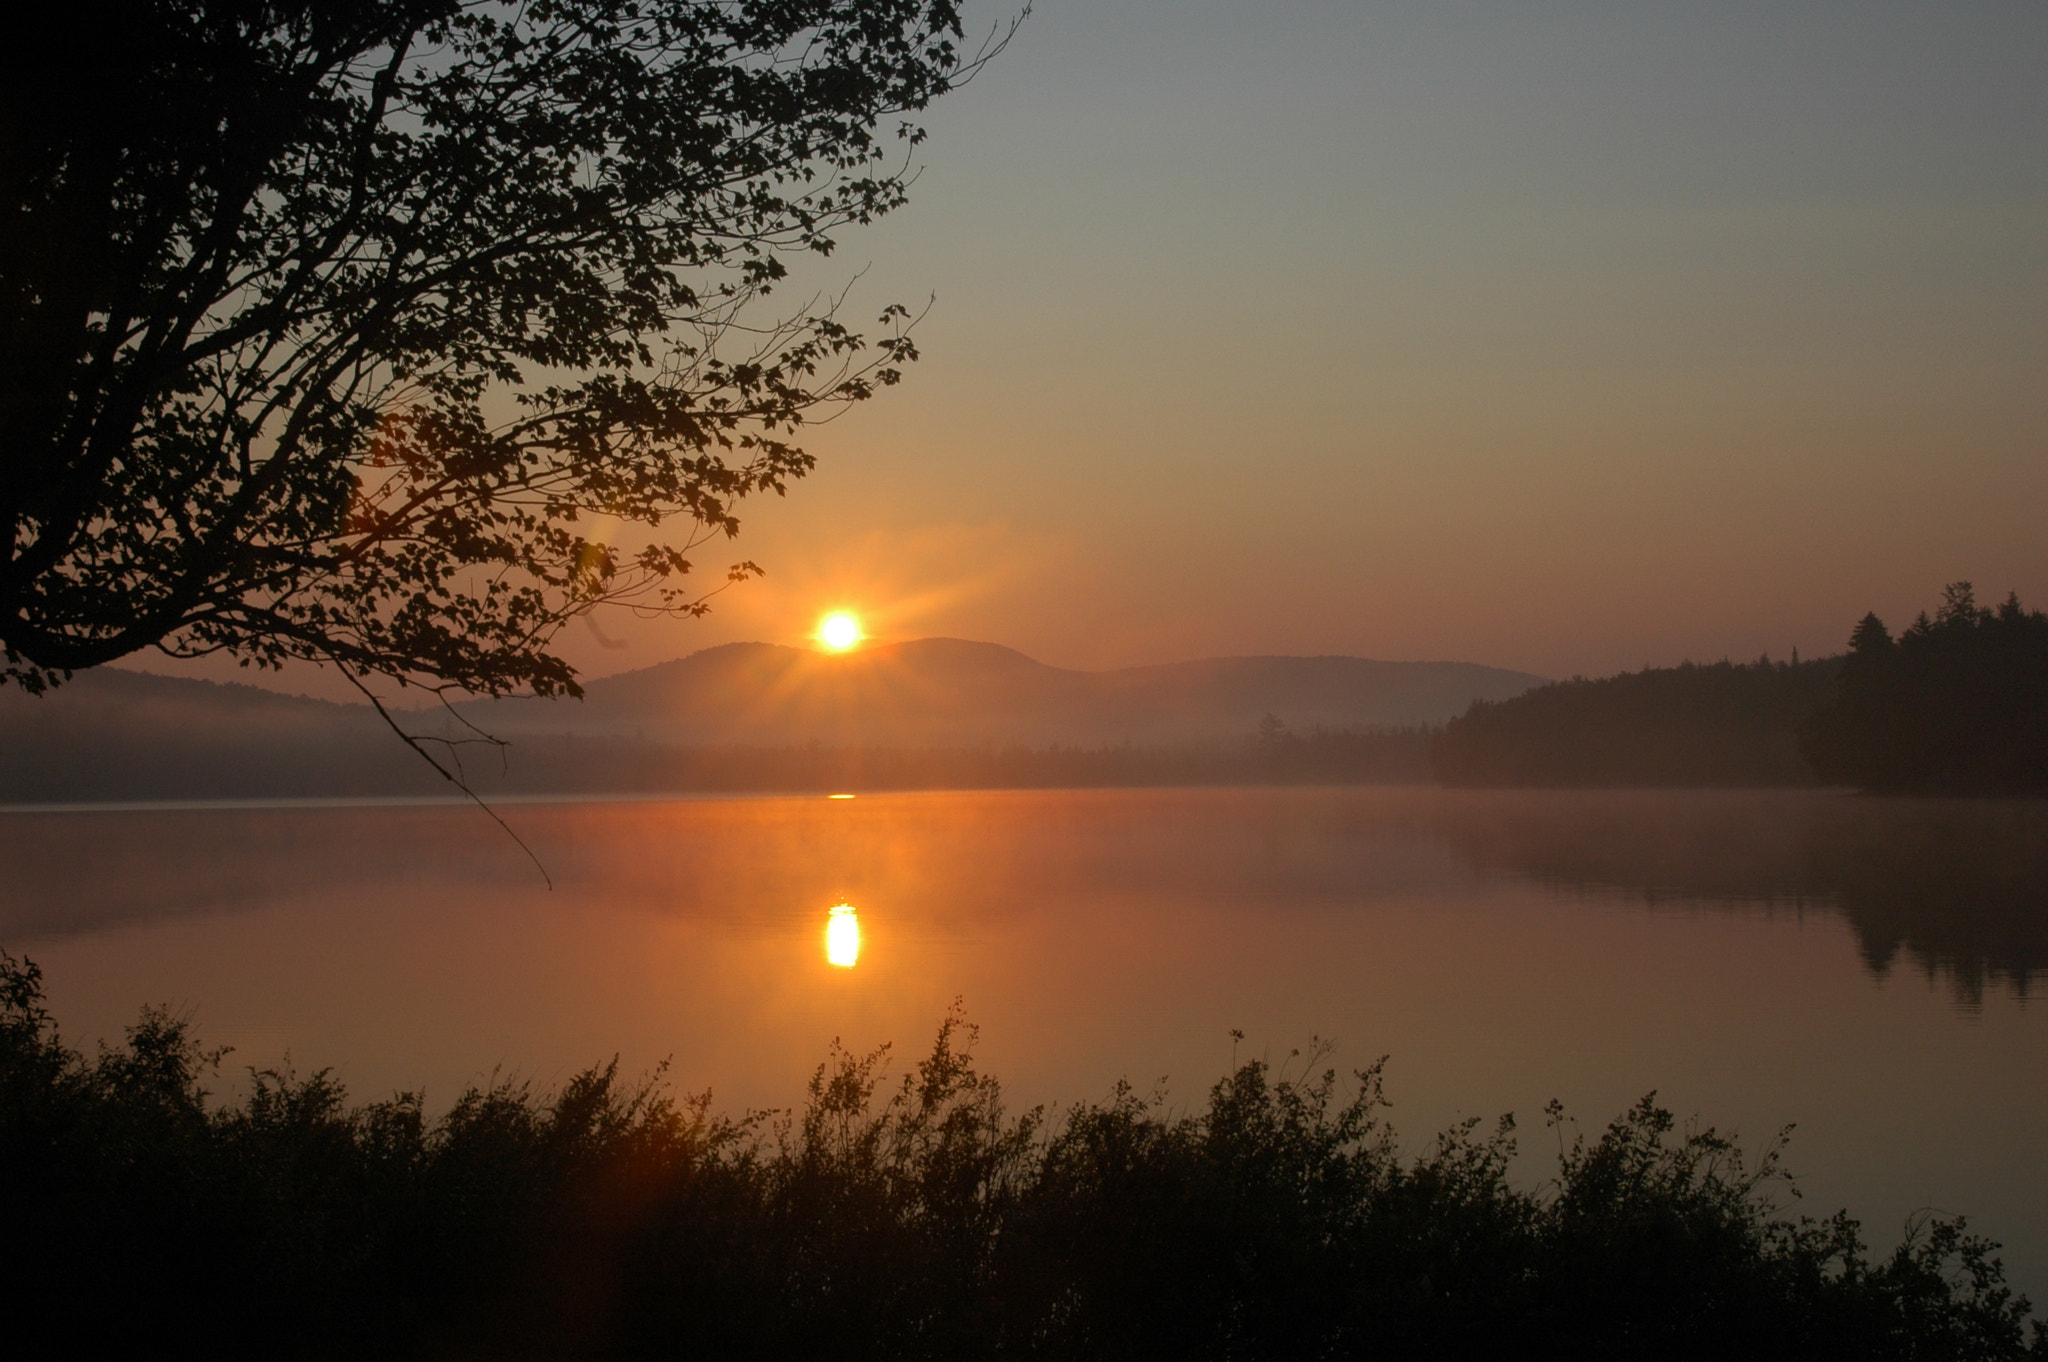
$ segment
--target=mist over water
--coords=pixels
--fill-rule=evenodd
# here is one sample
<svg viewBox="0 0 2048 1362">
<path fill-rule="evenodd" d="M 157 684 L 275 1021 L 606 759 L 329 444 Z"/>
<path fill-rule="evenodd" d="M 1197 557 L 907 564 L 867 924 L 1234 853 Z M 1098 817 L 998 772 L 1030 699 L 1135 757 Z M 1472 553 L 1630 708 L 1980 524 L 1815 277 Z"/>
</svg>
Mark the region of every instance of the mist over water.
<svg viewBox="0 0 2048 1362">
<path fill-rule="evenodd" d="M 1348 1067 L 1388 1055 L 1393 1120 L 1414 1145 L 1460 1117 L 1519 1113 L 1531 1177 L 1543 1152 L 1540 1106 L 1553 1096 L 1593 1127 L 1648 1091 L 1758 1145 L 1787 1122 L 1808 1213 L 1846 1206 L 1883 1242 L 1916 1210 L 1961 1211 L 2000 1241 L 2017 1287 L 2048 1297 L 2047 1032 L 2037 994 L 2048 981 L 2048 808 L 2023 802 L 1874 800 L 1829 793 L 1238 790 L 946 794 L 512 806 L 506 812 L 555 879 L 554 892 L 475 810 L 435 805 L 10 813 L 0 818 L 0 943 L 44 965 L 54 1012 L 72 1044 L 118 1035 L 144 1002 L 188 1010 L 206 1041 L 236 1046 L 219 1083 L 288 1055 L 301 1071 L 332 1066 L 361 1098 L 421 1087 L 434 1107 L 498 1066 L 551 1083 L 616 1052 L 629 1073 L 670 1061 L 672 1080 L 730 1110 L 791 1104 L 832 1039 L 917 1054 L 955 997 L 983 1030 L 982 1059 L 1022 1104 L 1101 1096 L 1120 1077 L 1194 1101 L 1232 1062 L 1231 1028 L 1277 1061 L 1321 1036 Z M 857 950 L 847 962 L 841 906 L 857 914 Z"/>
</svg>

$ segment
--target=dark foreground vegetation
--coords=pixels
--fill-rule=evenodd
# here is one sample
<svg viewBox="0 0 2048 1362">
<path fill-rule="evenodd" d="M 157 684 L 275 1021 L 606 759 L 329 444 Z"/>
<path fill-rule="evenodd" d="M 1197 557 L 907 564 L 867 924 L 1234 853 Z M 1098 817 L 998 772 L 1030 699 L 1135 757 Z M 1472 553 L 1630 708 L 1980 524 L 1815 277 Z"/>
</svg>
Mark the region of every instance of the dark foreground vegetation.
<svg viewBox="0 0 2048 1362">
<path fill-rule="evenodd" d="M 43 1355 L 104 1355 L 113 1348 L 215 1356 L 1175 1357 L 2008 1358 L 2048 1356 L 2048 1341 L 1961 1220 L 1920 1223 L 1892 1253 L 1871 1257 L 1853 1221 L 1782 1218 L 1776 1145 L 1754 1161 L 1713 1131 L 1681 1130 L 1648 1098 L 1589 1140 L 1551 1110 L 1559 1152 L 1554 1179 L 1533 1192 L 1508 1183 L 1514 1124 L 1460 1126 L 1404 1157 L 1385 1122 L 1377 1067 L 1342 1091 L 1334 1075 L 1246 1062 L 1185 1113 L 1121 1088 L 1103 1103 L 1011 1116 L 968 1052 L 973 1030 L 949 1020 L 929 1057 L 889 1087 L 880 1054 L 821 1065 L 801 1113 L 731 1120 L 599 1067 L 548 1095 L 511 1082 L 465 1093 L 447 1114 L 430 1118 L 416 1095 L 355 1107 L 328 1074 L 254 1073 L 240 1102 L 211 1102 L 201 1084 L 218 1063 L 175 1017 L 147 1010 L 122 1047 L 86 1057 L 59 1042 L 33 965 L 0 955 L 0 1161 L 10 1219 L 0 1247 L 11 1333 L 53 1341 Z"/>
</svg>

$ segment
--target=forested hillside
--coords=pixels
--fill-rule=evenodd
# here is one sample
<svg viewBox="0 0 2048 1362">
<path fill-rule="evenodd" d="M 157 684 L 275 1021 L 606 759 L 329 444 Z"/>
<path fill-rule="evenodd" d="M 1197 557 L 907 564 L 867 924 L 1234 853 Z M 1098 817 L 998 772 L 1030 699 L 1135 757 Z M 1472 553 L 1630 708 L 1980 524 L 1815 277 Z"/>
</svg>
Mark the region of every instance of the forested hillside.
<svg viewBox="0 0 2048 1362">
<path fill-rule="evenodd" d="M 1477 701 L 1436 737 L 1432 754 L 1435 773 L 1445 784 L 1467 786 L 1781 786 L 1819 783 L 1820 777 L 1800 748 L 1800 726 L 1833 694 L 1843 663 L 1838 657 L 1810 661 L 1694 664 L 1549 684 L 1500 702 Z"/>
<path fill-rule="evenodd" d="M 2011 794 L 2048 792 L 2048 614 L 2024 608 L 2013 593 L 1996 609 L 1977 606 L 1970 582 L 1949 585 L 1933 619 L 1923 614 L 1895 640 L 1875 613 L 1866 616 L 1854 633 L 1837 695 L 1806 722 L 1801 734 L 1803 751 L 1824 778 L 1873 790 L 1949 793 Z"/>
<path fill-rule="evenodd" d="M 853 694 L 867 706 L 800 708 L 834 719 L 875 718 L 871 728 L 848 721 L 807 739 L 802 730 L 744 723 L 745 714 L 688 693 L 668 707 L 608 702 L 594 682 L 596 718 L 584 732 L 572 726 L 588 716 L 572 702 L 492 709 L 485 715 L 508 744 L 432 749 L 461 752 L 464 778 L 481 795 L 821 792 L 853 790 L 1429 782 L 1431 724 L 1292 725 L 1273 711 L 1239 717 L 1248 698 L 1270 698 L 1290 715 L 1418 704 L 1398 665 L 1343 659 L 1255 659 L 1256 669 L 1227 659 L 1166 669 L 1170 680 L 1250 673 L 1257 686 L 1151 685 L 1160 710 L 1200 736 L 1125 740 L 1068 737 L 1059 722 L 1087 708 L 1038 703 L 1030 687 L 1005 710 L 998 687 L 944 686 L 899 667 L 882 678 L 904 684 L 900 695 L 875 686 Z M 38 697 L 0 688 L 0 804 L 302 798 L 452 796 L 454 791 L 363 706 L 335 704 L 243 686 L 101 669 Z M 454 742 L 477 737 L 446 715 L 414 711 L 398 716 L 410 730 Z M 1088 679 L 1097 674 L 1061 673 L 1000 649 L 987 649 L 1012 672 Z M 954 711 L 919 729 L 915 698 L 949 695 Z M 1005 737 L 974 737 L 967 722 L 982 714 Z M 1467 690 L 1436 698 L 1448 713 L 1473 695 Z M 1375 668 L 1394 673 L 1395 684 L 1374 688 Z M 533 720 L 525 727 L 495 721 L 517 716 Z"/>
</svg>

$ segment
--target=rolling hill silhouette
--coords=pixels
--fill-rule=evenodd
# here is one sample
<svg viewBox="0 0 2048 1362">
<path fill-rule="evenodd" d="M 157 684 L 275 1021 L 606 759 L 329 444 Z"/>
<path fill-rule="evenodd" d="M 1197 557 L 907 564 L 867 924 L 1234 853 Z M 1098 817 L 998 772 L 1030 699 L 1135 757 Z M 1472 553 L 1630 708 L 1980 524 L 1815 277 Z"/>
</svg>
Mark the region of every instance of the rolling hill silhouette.
<svg viewBox="0 0 2048 1362">
<path fill-rule="evenodd" d="M 944 638 L 874 646 L 840 655 L 762 643 L 738 643 L 707 649 L 679 660 L 588 682 L 583 703 L 521 699 L 461 706 L 463 714 L 493 732 L 635 737 L 671 743 L 839 743 L 936 745 L 1201 741 L 1249 734 L 1269 712 L 1296 730 L 1437 724 L 1463 711 L 1474 699 L 1503 700 L 1542 682 L 1538 676 L 1465 663 L 1386 662 L 1347 657 L 1231 657 L 1094 672 L 1051 667 L 1001 645 Z"/>
<path fill-rule="evenodd" d="M 1342 657 L 1243 657 L 1093 672 L 1051 667 L 998 644 L 927 638 L 835 655 L 760 643 L 734 644 L 587 683 L 585 701 L 476 701 L 457 707 L 463 718 L 514 743 L 505 755 L 469 750 L 466 770 L 481 791 L 503 793 L 804 788 L 865 780 L 892 788 L 935 785 L 1190 782 L 1270 778 L 1241 757 L 1263 716 L 1273 714 L 1297 733 L 1438 724 L 1478 699 L 1505 699 L 1541 681 L 1532 675 L 1461 663 L 1394 663 Z M 384 729 L 367 706 L 332 703 L 245 686 L 100 668 L 38 698 L 0 688 L 0 803 L 37 803 L 447 794 L 453 791 Z M 1119 745 L 1150 749 L 1206 743 L 1240 753 L 1160 764 L 806 763 L 799 748 L 950 751 Z M 454 719 L 429 712 L 407 717 L 415 731 L 458 735 Z M 1427 769 L 1420 745 L 1407 764 Z"/>
<path fill-rule="evenodd" d="M 313 795 L 435 793 L 446 786 L 392 736 L 367 705 L 339 704 L 248 686 L 101 668 L 80 674 L 43 697 L 29 697 L 13 687 L 0 687 L 0 803 L 26 803 L 285 798 Z"/>
</svg>

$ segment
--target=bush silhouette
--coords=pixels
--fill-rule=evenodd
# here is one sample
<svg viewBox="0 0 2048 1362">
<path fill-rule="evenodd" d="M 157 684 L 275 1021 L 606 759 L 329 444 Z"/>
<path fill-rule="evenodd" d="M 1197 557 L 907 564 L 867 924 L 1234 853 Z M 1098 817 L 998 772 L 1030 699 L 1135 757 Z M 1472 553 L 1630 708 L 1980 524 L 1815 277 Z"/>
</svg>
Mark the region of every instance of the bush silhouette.
<svg viewBox="0 0 2048 1362">
<path fill-rule="evenodd" d="M 997 1082 L 972 1065 L 973 1027 L 949 1017 L 927 1058 L 885 1087 L 886 1052 L 830 1055 L 799 1113 L 731 1119 L 600 1066 L 549 1094 L 509 1081 L 469 1090 L 445 1116 L 428 1117 L 417 1095 L 354 1107 L 328 1074 L 256 1073 L 239 1103 L 212 1101 L 201 1082 L 219 1063 L 175 1016 L 147 1010 L 121 1046 L 89 1057 L 64 1046 L 44 1005 L 38 968 L 0 954 L 0 1161 L 10 1218 L 3 1251 L 12 1330 L 90 1356 L 121 1347 L 214 1356 L 1056 1358 L 1182 1357 L 2011 1358 L 2048 1356 L 2048 1339 L 1961 1219 L 1915 1225 L 1892 1255 L 1872 1259 L 1848 1218 L 1788 1220 L 1778 1213 L 1779 1143 L 1753 1161 L 1713 1130 L 1683 1129 L 1649 1097 L 1593 1137 L 1572 1136 L 1561 1109 L 1546 1113 L 1560 1145 L 1554 1180 L 1533 1191 L 1509 1183 L 1515 1123 L 1460 1125 L 1404 1158 L 1386 1121 L 1378 1065 L 1342 1084 L 1317 1053 L 1278 1069 L 1245 1061 L 1182 1115 L 1124 1085 L 1102 1103 L 1008 1115 Z"/>
</svg>

